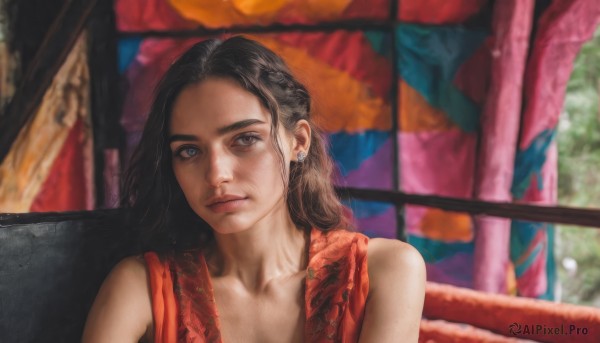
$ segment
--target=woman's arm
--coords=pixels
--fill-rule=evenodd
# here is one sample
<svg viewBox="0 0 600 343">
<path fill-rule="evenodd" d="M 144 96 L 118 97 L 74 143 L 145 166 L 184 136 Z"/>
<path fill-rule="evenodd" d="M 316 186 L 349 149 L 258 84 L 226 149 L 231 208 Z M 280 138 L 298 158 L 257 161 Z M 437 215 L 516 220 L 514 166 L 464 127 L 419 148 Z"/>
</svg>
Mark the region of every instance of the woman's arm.
<svg viewBox="0 0 600 343">
<path fill-rule="evenodd" d="M 150 337 L 152 329 L 152 305 L 151 305 L 149 284 L 147 280 L 147 273 L 143 257 L 128 257 L 117 264 L 105 280 L 98 293 L 87 319 L 82 339 L 82 343 L 102 343 L 106 342 L 117 343 L 132 343 L 137 342 L 143 337 Z"/>
<path fill-rule="evenodd" d="M 385 239 L 370 239 L 368 247 L 368 271 L 370 286 L 366 306 L 366 310 L 359 342 L 417 342 L 424 301 L 426 277 L 425 264 L 421 255 L 414 247 L 401 241 Z"/>
</svg>

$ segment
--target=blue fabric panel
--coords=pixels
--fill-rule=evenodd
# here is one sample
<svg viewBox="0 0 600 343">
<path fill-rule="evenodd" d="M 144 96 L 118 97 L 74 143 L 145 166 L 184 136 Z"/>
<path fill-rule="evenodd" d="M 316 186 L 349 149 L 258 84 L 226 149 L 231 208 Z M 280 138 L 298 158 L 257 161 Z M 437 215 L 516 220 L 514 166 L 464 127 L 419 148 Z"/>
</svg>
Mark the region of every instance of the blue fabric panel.
<svg viewBox="0 0 600 343">
<path fill-rule="evenodd" d="M 391 136 L 389 132 L 383 131 L 368 130 L 360 133 L 350 133 L 342 132 L 330 134 L 328 138 L 330 146 L 330 153 L 338 165 L 340 172 L 343 176 L 347 176 L 349 172 L 358 169 L 362 163 L 373 155 L 385 142 Z"/>
<path fill-rule="evenodd" d="M 118 44 L 118 63 L 119 73 L 123 74 L 130 64 L 135 58 L 139 49 L 139 47 L 142 41 L 142 37 L 130 37 L 126 38 L 119 39 Z"/>
<path fill-rule="evenodd" d="M 453 85 L 453 80 L 461 65 L 469 59 L 472 55 L 483 43 L 489 33 L 485 31 L 468 30 L 457 26 L 448 27 L 444 26 L 428 26 L 405 24 L 399 24 L 396 29 L 396 40 L 399 58 L 397 71 L 401 78 L 420 93 L 433 107 L 443 110 L 453 122 L 467 132 L 473 132 L 478 129 L 480 109 L 476 104 Z"/>
<path fill-rule="evenodd" d="M 416 248 L 423 256 L 426 263 L 434 263 L 452 256 L 458 253 L 468 253 L 472 254 L 474 251 L 474 242 L 449 242 L 421 237 L 413 235 L 408 235 L 408 242 Z"/>
<path fill-rule="evenodd" d="M 394 206 L 391 204 L 384 202 L 365 201 L 356 199 L 345 199 L 341 201 L 347 207 L 351 208 L 354 216 L 359 219 L 377 216 L 380 215 Z"/>
<path fill-rule="evenodd" d="M 557 281 L 557 273 L 555 259 L 555 226 L 552 224 L 548 224 L 547 227 L 548 250 L 546 267 L 547 287 L 546 292 L 538 297 L 538 298 L 546 300 L 553 301 L 556 299 L 555 292 L 555 285 Z"/>
<path fill-rule="evenodd" d="M 364 34 L 370 43 L 373 50 L 379 54 L 383 56 L 391 56 L 391 37 L 390 33 L 381 31 L 365 31 Z"/>
<path fill-rule="evenodd" d="M 523 150 L 518 150 L 515 159 L 515 169 L 511 191 L 513 195 L 516 199 L 521 199 L 531 184 L 531 177 L 536 175 L 538 188 L 542 190 L 543 184 L 541 181 L 541 170 L 546 160 L 546 154 L 550 145 L 556 137 L 556 130 L 552 129 L 546 129 L 538 135 L 527 149 Z"/>
</svg>

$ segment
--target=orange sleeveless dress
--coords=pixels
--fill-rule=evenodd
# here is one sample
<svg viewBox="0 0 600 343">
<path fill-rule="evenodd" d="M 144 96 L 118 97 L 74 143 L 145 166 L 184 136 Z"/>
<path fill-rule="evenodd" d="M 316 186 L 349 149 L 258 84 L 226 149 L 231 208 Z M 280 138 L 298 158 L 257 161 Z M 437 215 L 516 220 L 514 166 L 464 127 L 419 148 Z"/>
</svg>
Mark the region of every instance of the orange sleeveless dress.
<svg viewBox="0 0 600 343">
<path fill-rule="evenodd" d="M 369 283 L 367 271 L 367 250 L 368 238 L 359 233 L 342 230 L 323 232 L 313 228 L 311 232 L 308 262 L 305 283 L 305 306 L 306 322 L 304 330 L 306 342 L 358 342 L 364 316 L 366 301 L 369 289 Z M 197 250 L 159 257 L 155 252 L 144 253 L 149 272 L 154 322 L 155 343 L 174 343 L 178 342 L 197 343 L 222 343 L 218 316 L 208 269 L 202 254 Z"/>
</svg>

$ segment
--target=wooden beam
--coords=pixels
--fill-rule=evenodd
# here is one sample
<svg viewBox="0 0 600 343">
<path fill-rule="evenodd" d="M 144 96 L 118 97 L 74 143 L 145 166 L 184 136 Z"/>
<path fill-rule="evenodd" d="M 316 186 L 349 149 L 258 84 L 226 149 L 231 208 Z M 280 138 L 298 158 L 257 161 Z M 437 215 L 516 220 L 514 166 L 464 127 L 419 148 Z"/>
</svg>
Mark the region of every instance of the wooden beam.
<svg viewBox="0 0 600 343">
<path fill-rule="evenodd" d="M 428 207 L 437 208 L 448 211 L 463 212 L 473 215 L 482 215 L 536 222 L 556 223 L 598 228 L 600 227 L 600 210 L 555 206 L 546 206 L 522 204 L 491 202 L 426 195 L 421 195 L 383 190 L 344 188 L 337 187 L 336 191 L 342 199 L 354 198 L 371 201 L 387 202 L 400 205 L 418 205 Z M 99 219 L 115 216 L 128 216 L 127 210 L 121 209 L 113 210 L 101 210 L 76 212 L 46 213 L 0 214 L 0 227 L 11 225 L 72 220 L 79 220 L 87 218 L 95 218 Z"/>
<path fill-rule="evenodd" d="M 20 131 L 34 115 L 54 77 L 62 65 L 85 26 L 92 10 L 96 4 L 97 0 L 70 0 L 65 5 L 54 20 L 36 54 L 20 82 L 10 103 L 0 121 L 0 164 L 4 160 Z"/>
<path fill-rule="evenodd" d="M 401 192 L 382 190 L 348 188 L 336 188 L 338 195 L 343 198 L 356 198 L 364 200 L 379 201 L 405 205 L 409 204 L 437 208 L 448 211 L 465 212 L 474 215 L 482 215 L 536 222 L 543 222 L 575 225 L 587 227 L 600 227 L 600 210 L 557 206 L 548 206 L 525 204 L 492 202 L 429 195 L 409 194 Z"/>
</svg>

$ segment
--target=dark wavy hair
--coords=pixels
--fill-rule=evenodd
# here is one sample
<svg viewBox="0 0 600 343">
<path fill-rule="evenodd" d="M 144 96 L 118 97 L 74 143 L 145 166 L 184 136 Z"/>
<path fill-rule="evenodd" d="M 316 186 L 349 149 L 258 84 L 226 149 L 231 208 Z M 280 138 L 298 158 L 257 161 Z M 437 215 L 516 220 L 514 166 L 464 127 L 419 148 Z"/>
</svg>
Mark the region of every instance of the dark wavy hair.
<svg viewBox="0 0 600 343">
<path fill-rule="evenodd" d="M 322 132 L 316 127 L 311 118 L 311 98 L 306 88 L 294 77 L 285 63 L 278 55 L 257 42 L 240 36 L 236 36 L 225 40 L 211 39 L 195 44 L 172 64 L 157 86 L 153 103 L 140 141 L 132 156 L 129 167 L 125 173 L 121 206 L 128 208 L 132 225 L 138 235 L 142 250 L 162 250 L 168 248 L 188 248 L 192 246 L 201 247 L 212 242 L 212 228 L 190 208 L 175 178 L 172 168 L 172 155 L 168 144 L 169 126 L 172 108 L 177 97 L 184 88 L 210 77 L 224 77 L 234 80 L 242 87 L 256 96 L 271 115 L 271 137 L 282 164 L 282 177 L 284 168 L 282 151 L 277 134 L 279 124 L 292 133 L 297 122 L 302 119 L 307 120 L 312 130 L 309 154 L 302 163 L 292 162 L 290 166 L 289 179 L 284 192 L 289 212 L 294 223 L 305 230 L 314 227 L 325 231 L 337 228 L 350 228 L 350 223 L 343 206 L 335 193 L 331 180 L 333 164 L 328 154 Z"/>
</svg>

